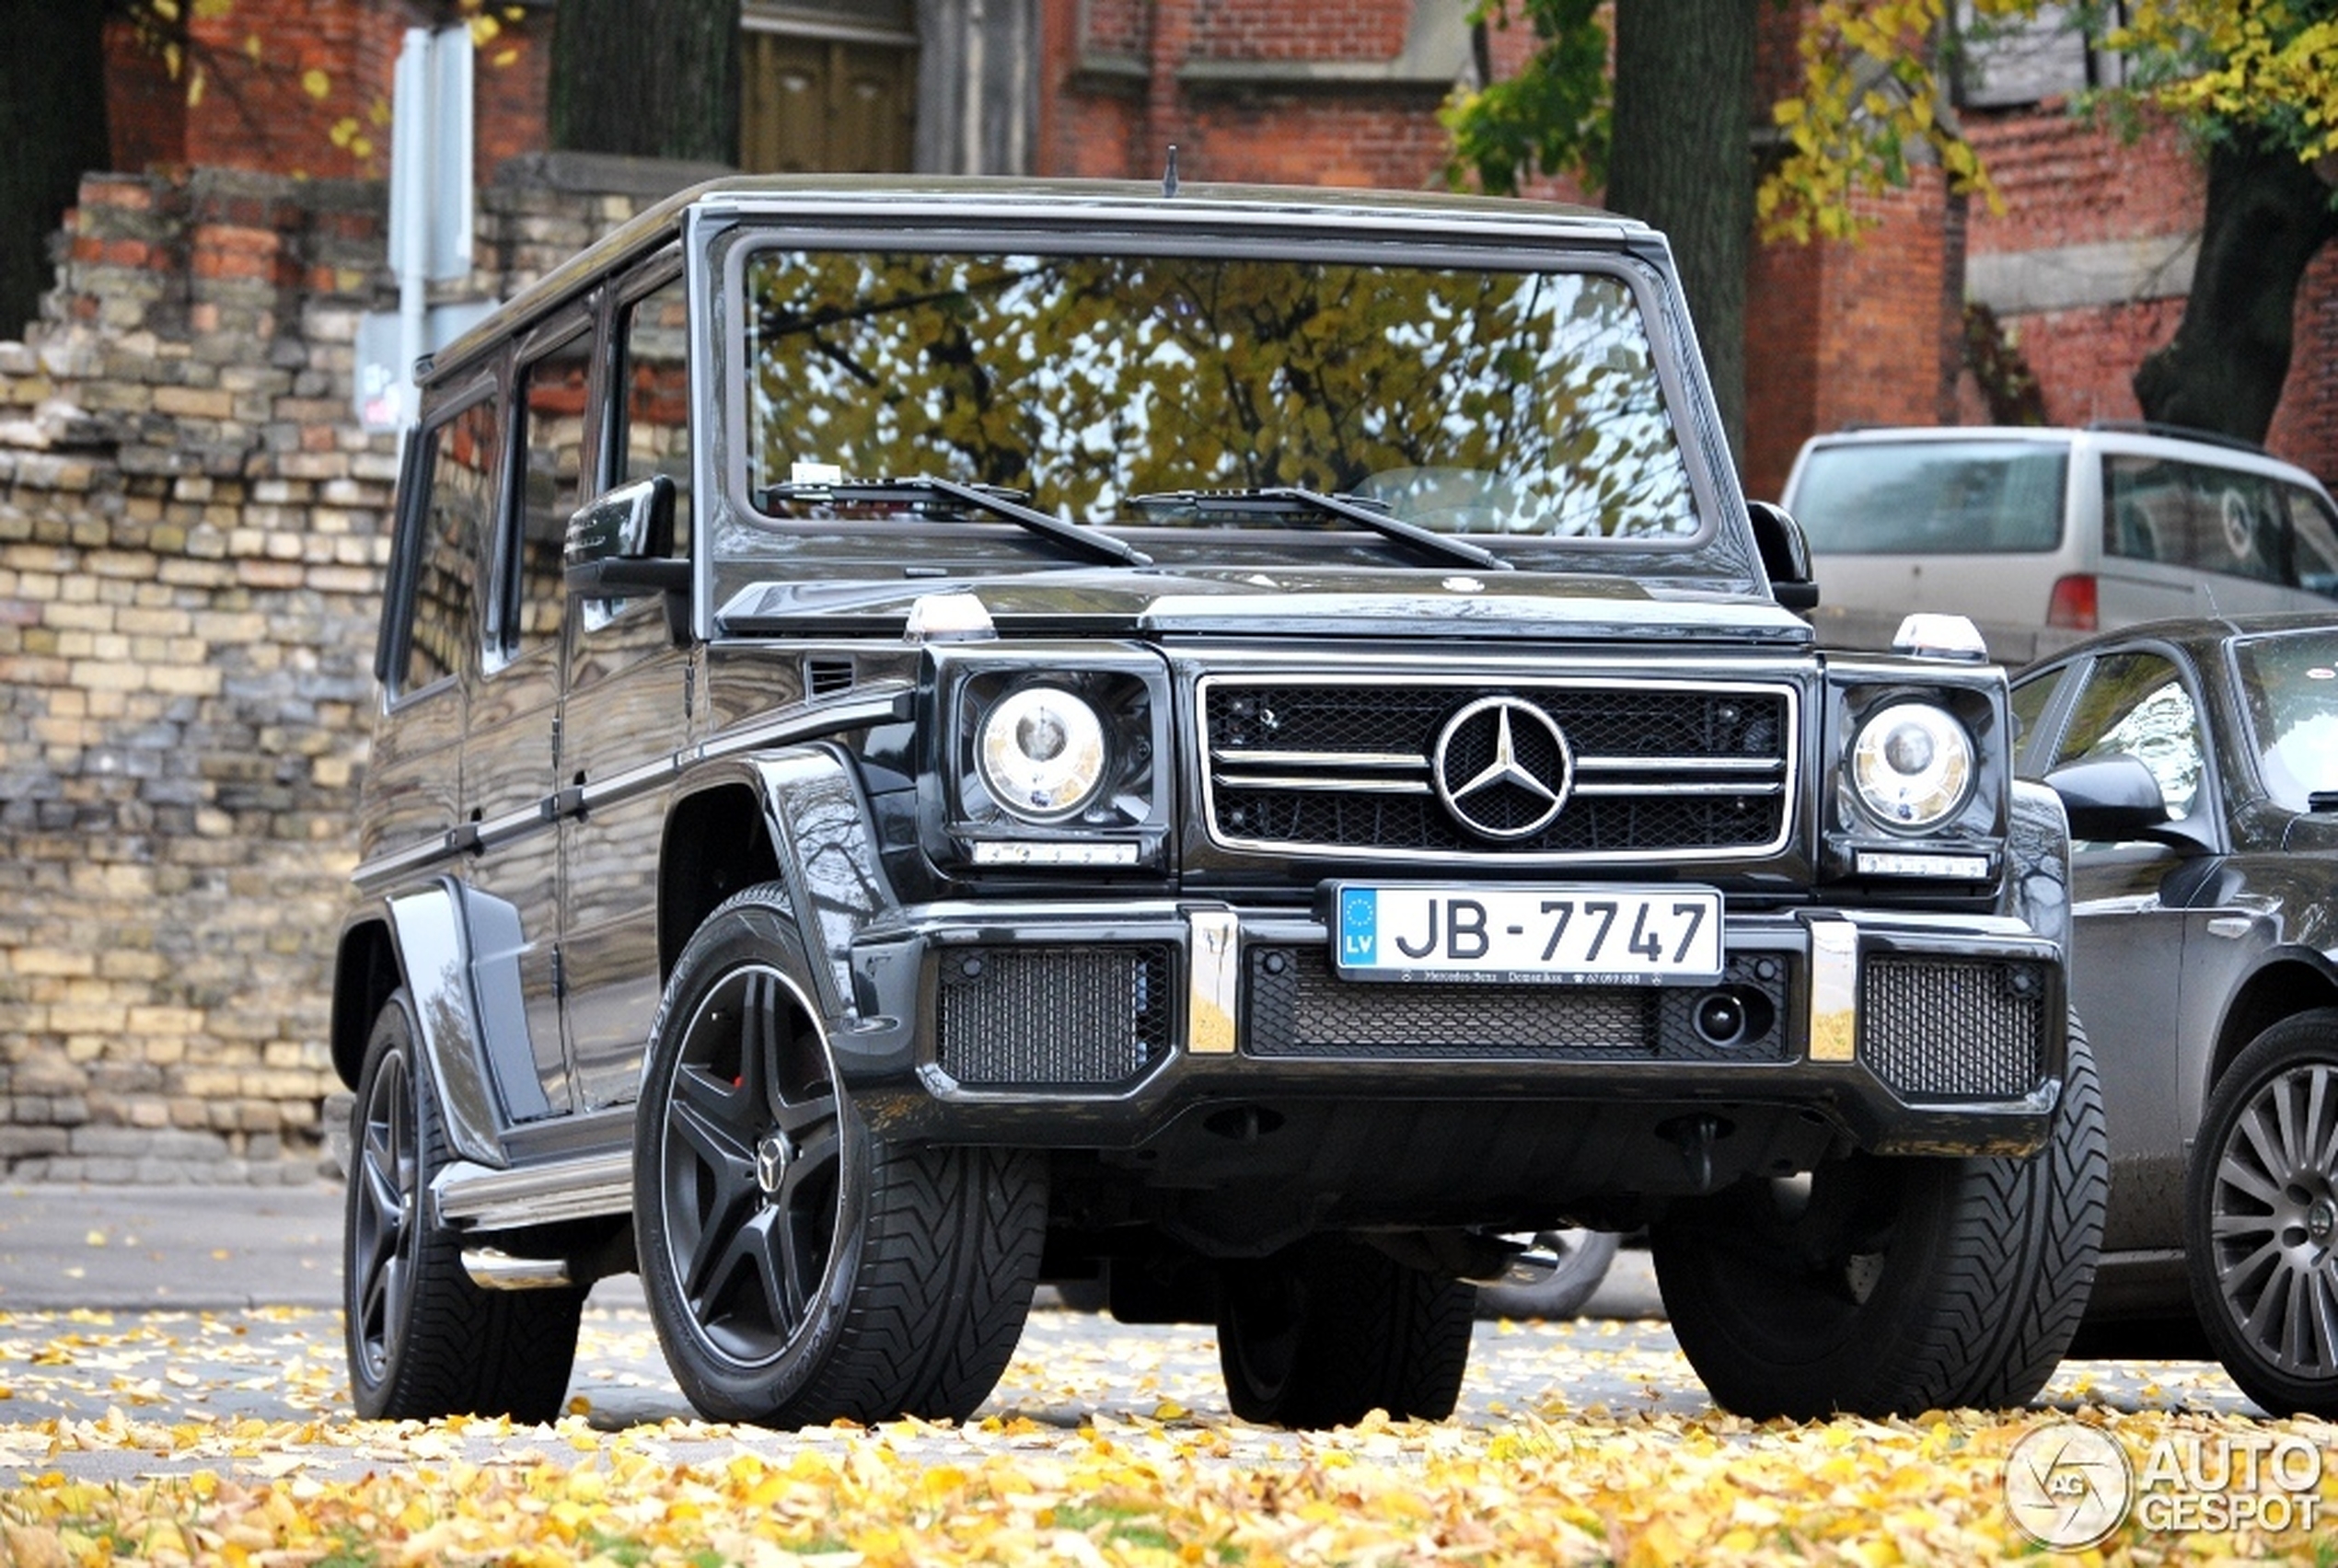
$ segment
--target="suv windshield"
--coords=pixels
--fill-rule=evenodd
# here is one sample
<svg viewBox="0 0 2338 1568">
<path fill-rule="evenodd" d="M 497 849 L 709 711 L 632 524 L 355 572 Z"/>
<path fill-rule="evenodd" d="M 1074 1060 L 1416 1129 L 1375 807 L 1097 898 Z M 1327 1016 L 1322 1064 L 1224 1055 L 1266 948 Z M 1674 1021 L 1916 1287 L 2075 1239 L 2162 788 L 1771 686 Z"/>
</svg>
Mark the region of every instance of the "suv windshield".
<svg viewBox="0 0 2338 1568">
<path fill-rule="evenodd" d="M 746 260 L 747 484 L 765 518 L 790 519 L 817 507 L 817 480 L 940 479 L 994 488 L 1055 517 L 1121 527 L 1356 528 L 1356 521 L 1290 498 L 1298 490 L 1343 498 L 1428 531 L 1561 539 L 1687 539 L 1700 524 L 1638 298 L 1623 277 L 1605 271 L 1499 271 L 1282 259 L 760 250 Z M 721 554 L 752 559 L 780 548 L 767 527 L 727 528 Z"/>
<path fill-rule="evenodd" d="M 1898 444 L 1856 442 L 1813 448 L 1807 455 L 1791 507 L 1814 552 L 1835 554 L 1955 554 L 2053 550 L 2059 545 L 2068 455 L 2066 446 L 2023 441 L 1927 442 Z"/>
</svg>

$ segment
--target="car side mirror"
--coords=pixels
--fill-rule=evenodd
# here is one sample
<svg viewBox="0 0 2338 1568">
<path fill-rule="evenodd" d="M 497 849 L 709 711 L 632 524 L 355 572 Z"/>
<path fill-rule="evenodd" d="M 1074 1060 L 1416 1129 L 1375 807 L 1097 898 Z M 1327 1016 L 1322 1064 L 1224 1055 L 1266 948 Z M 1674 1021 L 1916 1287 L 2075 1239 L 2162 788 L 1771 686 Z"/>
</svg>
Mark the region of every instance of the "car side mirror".
<svg viewBox="0 0 2338 1568">
<path fill-rule="evenodd" d="M 2167 840 L 2171 824 L 2164 798 L 2155 777 L 2140 760 L 2124 753 L 2097 760 L 2071 764 L 2050 771 L 2043 780 L 2061 798 L 2074 837 L 2105 843 L 2146 839 Z"/>
<path fill-rule="evenodd" d="M 656 475 L 611 490 L 579 510 L 570 520 L 565 535 L 564 580 L 571 595 L 582 595 L 586 630 L 596 629 L 612 620 L 631 597 L 657 592 L 665 596 L 668 631 L 677 644 L 687 639 L 691 574 L 690 562 L 671 559 L 675 526 L 675 488 L 667 475 Z"/>
<path fill-rule="evenodd" d="M 1812 571 L 1806 536 L 1790 514 L 1775 503 L 1758 500 L 1746 502 L 1757 548 L 1775 597 L 1783 607 L 1805 614 L 1819 605 L 1819 589 Z"/>
</svg>

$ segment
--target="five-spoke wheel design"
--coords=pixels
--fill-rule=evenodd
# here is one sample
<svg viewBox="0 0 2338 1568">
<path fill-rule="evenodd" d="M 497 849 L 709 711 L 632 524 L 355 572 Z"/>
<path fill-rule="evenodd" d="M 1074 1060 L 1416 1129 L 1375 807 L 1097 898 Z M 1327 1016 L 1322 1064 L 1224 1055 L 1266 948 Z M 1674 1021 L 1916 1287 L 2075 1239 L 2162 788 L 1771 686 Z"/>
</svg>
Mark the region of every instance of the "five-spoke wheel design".
<svg viewBox="0 0 2338 1568">
<path fill-rule="evenodd" d="M 824 1050 L 816 1032 L 790 1029 L 803 1009 L 779 969 L 767 964 L 747 964 L 729 972 L 707 993 L 685 1026 L 675 1067 L 661 1153 L 658 1200 L 665 1209 L 667 1264 L 679 1283 L 694 1328 L 715 1352 L 743 1366 L 769 1364 L 800 1332 L 830 1270 L 838 1228 L 844 1133 Z"/>
<path fill-rule="evenodd" d="M 483 1290 L 471 1280 L 462 1262 L 463 1238 L 434 1219 L 430 1186 L 451 1159 L 411 999 L 403 990 L 388 997 L 372 1029 L 356 1091 L 345 1208 L 343 1292 L 346 1343 L 353 1404 L 363 1417 L 425 1420 L 455 1413 L 507 1414 L 525 1421 L 548 1421 L 560 1412 L 572 1369 L 584 1289 L 573 1286 L 513 1292 Z"/>
<path fill-rule="evenodd" d="M 774 883 L 740 893 L 710 916 L 683 949 L 653 1025 L 633 1158 L 637 1243 L 645 1296 L 670 1367 L 692 1405 L 712 1418 L 791 1426 L 897 1417 L 965 1418 L 983 1401 L 1011 1356 L 1030 1303 L 1046 1222 L 1045 1158 L 1027 1151 L 902 1145 L 872 1129 L 838 1077 L 809 961 L 784 888 Z"/>
<path fill-rule="evenodd" d="M 370 1383 L 382 1382 L 393 1347 L 402 1337 L 410 1293 L 409 1275 L 413 1264 L 419 1161 L 413 1087 L 406 1051 L 390 1052 L 380 1063 L 356 1112 L 346 1222 L 350 1297 L 348 1334 L 358 1369 Z"/>
<path fill-rule="evenodd" d="M 2196 1300 L 2208 1333 L 2234 1379 L 2253 1400 L 2275 1413 L 2338 1414 L 2338 1009 L 2299 1015 L 2268 1030 L 2232 1063 L 2211 1098 L 2195 1148 L 2188 1192 L 2189 1252 Z"/>
</svg>

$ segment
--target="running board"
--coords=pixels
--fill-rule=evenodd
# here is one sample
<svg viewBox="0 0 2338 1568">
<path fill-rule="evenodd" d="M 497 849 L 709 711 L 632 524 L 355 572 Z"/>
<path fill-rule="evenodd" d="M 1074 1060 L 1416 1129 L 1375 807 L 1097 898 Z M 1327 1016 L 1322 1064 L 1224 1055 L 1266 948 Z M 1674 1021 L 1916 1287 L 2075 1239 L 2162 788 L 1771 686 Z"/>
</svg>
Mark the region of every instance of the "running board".
<svg viewBox="0 0 2338 1568">
<path fill-rule="evenodd" d="M 455 1161 L 438 1174 L 432 1190 L 439 1224 L 462 1229 L 498 1230 L 632 1212 L 631 1151 L 622 1151 L 510 1170 L 496 1170 L 467 1161 Z"/>
</svg>

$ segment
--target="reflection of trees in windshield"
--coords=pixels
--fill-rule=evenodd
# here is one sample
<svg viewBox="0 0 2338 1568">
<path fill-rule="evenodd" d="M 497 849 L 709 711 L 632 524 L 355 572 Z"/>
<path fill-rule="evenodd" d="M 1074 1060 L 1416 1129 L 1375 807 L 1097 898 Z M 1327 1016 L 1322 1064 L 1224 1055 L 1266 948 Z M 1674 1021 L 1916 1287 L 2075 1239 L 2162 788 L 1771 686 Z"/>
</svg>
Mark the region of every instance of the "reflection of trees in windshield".
<svg viewBox="0 0 2338 1568">
<path fill-rule="evenodd" d="M 788 479 L 793 462 L 832 463 L 856 479 L 929 474 L 1024 490 L 1058 515 L 1107 517 L 1144 492 L 1294 486 L 1365 495 L 1425 525 L 1450 531 L 1640 536 L 1686 534 L 1696 527 L 1687 479 L 1635 299 L 1622 280 L 1601 274 L 1459 271 L 1282 261 L 763 252 L 749 261 L 750 478 L 756 487 Z"/>
<path fill-rule="evenodd" d="M 2238 651 L 2250 722 L 2259 752 L 2265 786 L 2274 799 L 2292 811 L 2309 811 L 2312 792 L 2338 789 L 2338 640 L 2322 632 L 2264 637 L 2239 643 Z"/>
</svg>

